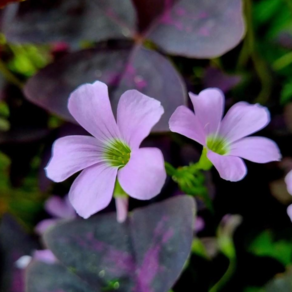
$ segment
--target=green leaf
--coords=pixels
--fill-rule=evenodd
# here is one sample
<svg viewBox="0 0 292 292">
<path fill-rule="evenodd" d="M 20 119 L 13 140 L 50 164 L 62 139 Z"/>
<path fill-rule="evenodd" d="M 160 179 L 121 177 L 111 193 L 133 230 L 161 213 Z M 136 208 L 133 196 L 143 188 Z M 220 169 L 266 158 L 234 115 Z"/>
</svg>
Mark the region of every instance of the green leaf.
<svg viewBox="0 0 292 292">
<path fill-rule="evenodd" d="M 284 265 L 286 266 L 290 264 L 291 264 L 292 254 L 292 247 L 291 242 L 283 240 L 279 240 L 277 241 L 273 238 L 273 234 L 269 231 L 267 230 L 263 232 L 251 243 L 249 247 L 249 251 L 254 254 L 258 256 L 268 256 L 276 259 Z"/>
</svg>

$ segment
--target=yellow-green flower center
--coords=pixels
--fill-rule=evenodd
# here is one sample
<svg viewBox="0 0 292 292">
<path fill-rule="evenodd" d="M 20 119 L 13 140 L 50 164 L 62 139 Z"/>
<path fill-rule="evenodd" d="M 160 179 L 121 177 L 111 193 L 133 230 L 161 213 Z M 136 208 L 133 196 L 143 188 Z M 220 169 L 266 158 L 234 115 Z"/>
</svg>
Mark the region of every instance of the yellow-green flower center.
<svg viewBox="0 0 292 292">
<path fill-rule="evenodd" d="M 207 148 L 220 155 L 224 155 L 228 153 L 229 151 L 228 143 L 227 142 L 224 138 L 216 136 L 210 136 L 208 137 L 206 142 Z"/>
<path fill-rule="evenodd" d="M 116 139 L 111 141 L 106 144 L 104 154 L 104 158 L 109 165 L 115 167 L 121 167 L 125 166 L 128 162 L 130 158 L 131 150 L 129 146 L 123 141 Z"/>
</svg>

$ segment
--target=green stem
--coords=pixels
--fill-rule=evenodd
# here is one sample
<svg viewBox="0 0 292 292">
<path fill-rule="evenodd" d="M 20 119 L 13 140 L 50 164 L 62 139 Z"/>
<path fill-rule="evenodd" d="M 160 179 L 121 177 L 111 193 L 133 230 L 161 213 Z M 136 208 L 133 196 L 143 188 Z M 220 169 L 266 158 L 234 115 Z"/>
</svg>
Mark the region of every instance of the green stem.
<svg viewBox="0 0 292 292">
<path fill-rule="evenodd" d="M 21 88 L 25 85 L 12 73 L 8 70 L 5 64 L 1 59 L 0 62 L 0 71 L 5 79 L 9 82 Z"/>
<path fill-rule="evenodd" d="M 246 66 L 248 60 L 251 59 L 254 65 L 256 73 L 261 83 L 261 90 L 258 96 L 254 101 L 261 103 L 266 103 L 269 97 L 272 87 L 272 79 L 269 73 L 269 70 L 266 64 L 258 54 L 255 47 L 255 40 L 253 24 L 252 15 L 252 0 L 245 0 L 245 17 L 246 27 L 247 31 L 243 46 L 239 57 L 238 64 L 238 69 Z"/>
<path fill-rule="evenodd" d="M 209 291 L 210 292 L 217 292 L 221 290 L 229 280 L 232 276 L 235 270 L 236 266 L 236 262 L 235 258 L 231 258 L 233 259 L 230 259 L 229 265 L 226 271 L 223 276 Z"/>
<path fill-rule="evenodd" d="M 286 54 L 275 61 L 272 66 L 274 70 L 278 71 L 284 68 L 292 63 L 292 52 L 290 52 Z"/>
</svg>

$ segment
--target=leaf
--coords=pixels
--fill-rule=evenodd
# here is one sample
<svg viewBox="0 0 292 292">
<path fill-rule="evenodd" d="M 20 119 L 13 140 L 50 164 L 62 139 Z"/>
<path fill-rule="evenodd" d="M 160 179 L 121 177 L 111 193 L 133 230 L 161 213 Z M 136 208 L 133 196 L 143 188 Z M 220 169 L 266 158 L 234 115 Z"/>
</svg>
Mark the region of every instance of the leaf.
<svg viewBox="0 0 292 292">
<path fill-rule="evenodd" d="M 220 88 L 223 92 L 227 92 L 234 87 L 240 83 L 242 79 L 240 75 L 228 75 L 219 69 L 214 67 L 208 67 L 205 72 L 204 74 L 203 83 L 205 88 L 211 87 L 215 87 Z"/>
<path fill-rule="evenodd" d="M 149 38 L 166 52 L 175 55 L 199 58 L 212 58 L 221 55 L 235 47 L 241 40 L 244 34 L 244 24 L 242 12 L 242 0 L 221 0 L 219 6 L 217 0 L 184 0 L 178 1 L 173 6 L 171 0 L 165 0 L 165 11 L 156 21 L 145 36 Z"/>
<path fill-rule="evenodd" d="M 275 241 L 273 238 L 272 234 L 268 231 L 264 231 L 252 242 L 249 248 L 250 251 L 254 254 L 260 256 L 268 256 L 272 257 L 276 259 L 284 265 L 288 265 L 291 263 L 292 255 L 292 249 L 290 241 L 281 240 Z"/>
<path fill-rule="evenodd" d="M 5 215 L 2 219 L 0 229 L 0 292 L 24 292 L 24 286 L 23 271 L 16 268 L 15 263 L 21 256 L 25 255 L 29 255 L 33 250 L 37 248 L 37 244 L 30 238 L 28 236 L 11 216 Z"/>
<path fill-rule="evenodd" d="M 187 196 L 179 196 L 145 208 L 134 210 L 126 222 L 121 224 L 116 222 L 116 213 L 98 215 L 87 220 L 77 220 L 57 225 L 46 233 L 44 239 L 46 244 L 63 264 L 85 282 L 92 287 L 91 291 L 115 291 L 114 287 L 118 287 L 118 291 L 125 292 L 167 292 L 172 286 L 181 272 L 190 252 L 193 235 L 194 200 Z M 56 279 L 49 273 L 36 276 L 34 271 L 30 270 L 28 274 L 28 286 L 32 287 L 34 279 L 38 278 L 38 283 L 48 283 L 48 285 Z M 50 290 L 47 286 L 40 289 L 31 290 L 28 292 L 55 291 L 62 288 L 54 286 L 55 290 Z"/>
<path fill-rule="evenodd" d="M 34 262 L 29 265 L 27 272 L 27 278 L 26 276 L 27 286 L 26 291 L 29 292 L 66 292 L 68 291 L 73 292 L 79 292 L 100 291 L 98 290 L 90 290 L 90 287 L 66 268 L 58 264 L 48 264 L 41 262 Z"/>
<path fill-rule="evenodd" d="M 40 43 L 55 42 L 59 41 L 68 42 L 77 45 L 79 41 L 85 40 L 96 41 L 106 40 L 112 38 L 123 38 L 128 37 L 134 34 L 136 23 L 136 18 L 134 9 L 131 0 L 70 0 L 28 0 L 22 3 L 11 6 L 6 8 L 5 20 L 3 24 L 3 31 L 6 37 L 9 42 L 27 43 L 31 42 Z"/>
<path fill-rule="evenodd" d="M 129 48 L 118 48 L 109 50 L 99 49 L 93 49 L 85 50 L 69 54 L 60 60 L 46 67 L 28 81 L 25 87 L 25 94 L 30 101 L 70 121 L 74 121 L 67 108 L 67 104 L 70 93 L 80 85 L 86 83 L 91 83 L 98 79 L 106 83 L 110 88 L 110 96 L 114 112 L 121 94 L 128 89 L 136 89 L 146 94 L 159 100 L 164 107 L 165 112 L 159 123 L 155 126 L 154 131 L 168 131 L 168 121 L 171 115 L 178 106 L 186 103 L 186 96 L 184 86 L 180 77 L 169 61 L 159 54 L 144 48 L 137 47 L 131 54 Z"/>
</svg>

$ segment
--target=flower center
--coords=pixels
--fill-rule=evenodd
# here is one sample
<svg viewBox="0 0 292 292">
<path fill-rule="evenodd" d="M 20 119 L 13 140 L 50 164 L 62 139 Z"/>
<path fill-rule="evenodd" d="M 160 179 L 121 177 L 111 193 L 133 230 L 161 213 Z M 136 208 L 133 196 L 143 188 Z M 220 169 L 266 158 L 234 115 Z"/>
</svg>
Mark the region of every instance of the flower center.
<svg viewBox="0 0 292 292">
<path fill-rule="evenodd" d="M 109 166 L 118 167 L 124 167 L 128 162 L 130 158 L 131 150 L 129 146 L 123 141 L 115 139 L 106 144 L 104 153 L 104 157 L 106 161 L 111 165 Z"/>
<path fill-rule="evenodd" d="M 229 151 L 228 143 L 227 142 L 224 138 L 216 136 L 210 136 L 208 137 L 207 138 L 207 143 L 206 141 L 207 148 L 220 155 L 224 155 L 228 153 Z"/>
</svg>

